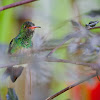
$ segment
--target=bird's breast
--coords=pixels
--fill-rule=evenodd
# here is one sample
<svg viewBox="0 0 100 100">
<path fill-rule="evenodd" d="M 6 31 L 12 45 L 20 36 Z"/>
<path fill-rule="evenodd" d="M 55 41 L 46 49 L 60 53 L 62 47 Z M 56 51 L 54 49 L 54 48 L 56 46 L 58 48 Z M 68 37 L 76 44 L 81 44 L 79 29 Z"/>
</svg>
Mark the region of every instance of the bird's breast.
<svg viewBox="0 0 100 100">
<path fill-rule="evenodd" d="M 32 49 L 33 48 L 21 48 L 19 52 L 21 53 L 19 54 L 30 54 Z"/>
</svg>

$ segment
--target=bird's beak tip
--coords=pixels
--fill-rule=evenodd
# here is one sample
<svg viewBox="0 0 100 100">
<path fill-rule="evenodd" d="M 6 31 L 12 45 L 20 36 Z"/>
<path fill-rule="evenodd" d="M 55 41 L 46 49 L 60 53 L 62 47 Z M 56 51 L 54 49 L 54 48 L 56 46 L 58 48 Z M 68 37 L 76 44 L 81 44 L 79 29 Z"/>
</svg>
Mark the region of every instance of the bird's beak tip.
<svg viewBox="0 0 100 100">
<path fill-rule="evenodd" d="M 35 26 L 35 28 L 42 28 L 39 26 Z"/>
<path fill-rule="evenodd" d="M 31 26 L 33 27 L 29 27 L 29 29 L 41 28 L 40 26 Z"/>
</svg>

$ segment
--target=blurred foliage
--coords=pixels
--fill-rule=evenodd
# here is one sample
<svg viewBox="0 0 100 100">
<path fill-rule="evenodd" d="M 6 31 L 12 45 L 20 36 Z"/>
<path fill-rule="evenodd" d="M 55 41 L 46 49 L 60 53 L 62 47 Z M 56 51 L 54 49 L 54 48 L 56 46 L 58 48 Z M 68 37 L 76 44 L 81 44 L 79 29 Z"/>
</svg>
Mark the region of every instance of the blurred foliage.
<svg viewBox="0 0 100 100">
<path fill-rule="evenodd" d="M 90 16 L 92 14 L 99 15 L 99 13 L 100 13 L 98 9 L 96 10 L 92 9 L 91 11 L 84 15 L 80 15 L 81 11 L 81 6 L 85 8 L 85 6 L 83 5 L 79 5 L 75 3 L 80 2 L 82 1 L 87 3 L 88 0 L 87 1 L 81 0 L 50 0 L 50 15 L 51 16 L 47 16 L 49 20 L 49 17 L 50 17 L 51 26 L 54 30 L 53 31 L 53 35 L 54 39 L 62 38 L 62 37 L 66 36 L 69 32 L 73 31 L 68 22 L 66 22 L 70 20 L 68 19 L 74 19 L 76 20 L 84 26 L 90 22 L 90 21 L 99 20 L 100 20 L 100 15 L 99 17 L 95 16 L 97 17 Z M 25 6 L 24 6 L 22 11 L 20 5 L 17 10 L 14 8 L 13 8 L 3 11 L 0 12 L 0 43 L 4 43 L 8 44 L 10 40 L 14 37 L 17 32 L 19 31 L 17 27 L 19 27 L 16 23 L 21 24 L 21 22 L 25 21 L 25 17 L 26 19 L 30 19 L 26 16 L 29 15 L 29 13 L 24 13 L 29 11 L 29 7 L 33 7 L 32 8 L 33 13 L 38 7 L 39 9 L 40 17 L 42 17 L 43 11 L 47 7 L 46 5 L 44 0 L 41 0 L 41 2 L 43 1 L 44 4 L 38 4 L 39 0 L 36 4 L 37 8 L 34 9 L 34 5 L 28 4 L 28 7 L 27 5 L 25 10 L 24 11 Z M 51 94 L 55 93 L 62 89 L 66 86 L 66 83 L 61 80 L 63 80 L 62 77 L 63 76 L 62 74 L 64 71 L 65 70 L 63 66 L 65 65 L 61 63 L 57 63 L 59 64 L 55 64 L 56 68 L 55 67 L 53 77 L 54 77 L 58 76 L 59 78 L 57 80 L 53 79 L 51 83 L 51 87 L 50 88 L 52 89 Z M 66 59 L 67 57 L 67 52 L 66 48 L 62 50 L 57 50 L 55 54 L 54 52 L 54 55 L 59 58 Z M 0 93 L 3 100 L 6 100 L 7 88 L 2 86 L 0 88 Z M 70 92 L 67 92 L 60 96 L 59 96 L 53 100 L 65 100 L 65 99 L 70 97 Z M 14 2 L 18 2 L 15 0 L 4 0 L 0 1 L 0 6 L 2 6 L 10 4 Z M 100 33 L 100 29 L 95 29 L 97 30 L 91 30 L 91 31 L 96 33 Z M 100 4 L 100 0 L 93 1 L 93 0 L 92 1 L 97 3 Z M 79 17 L 74 18 L 72 17 L 76 15 Z M 62 24 L 60 23 L 64 23 L 61 27 L 57 27 L 61 25 Z M 30 14 L 31 15 L 30 16 L 34 17 L 34 14 Z M 44 9 L 42 9 L 40 8 L 44 6 L 45 6 Z M 100 23 L 97 24 L 100 26 Z M 66 67 L 68 66 L 66 63 Z M 68 77 L 70 76 L 66 76 L 64 77 Z M 91 1 L 90 4 L 88 5 L 91 5 Z M 88 9 L 87 9 L 88 11 L 90 10 Z M 17 15 L 18 13 L 20 15 Z M 42 5 L 41 7 L 39 6 Z M 85 16 L 86 15 L 87 15 L 89 16 Z M 19 85 L 21 84 L 20 82 Z M 8 94 L 10 93 L 9 91 Z M 21 0 L 17 0 L 19 1 Z M 26 10 L 27 8 L 28 10 Z M 17 16 L 17 19 L 16 17 Z M 20 17 L 22 18 L 19 18 Z M 67 71 L 67 68 L 66 69 Z M 14 93 L 15 95 L 15 92 Z"/>
<path fill-rule="evenodd" d="M 0 13 L 0 42 L 4 43 L 8 43 L 14 35 L 14 33 L 15 31 L 14 32 L 15 26 L 14 28 L 15 24 L 14 26 L 15 22 L 15 16 L 13 15 L 14 13 L 14 9 L 12 8 L 4 11 L 2 11 Z M 3 6 L 10 4 L 16 1 L 12 0 L 2 0 L 1 4 L 0 5 Z"/>
<path fill-rule="evenodd" d="M 72 6 L 71 2 L 72 4 L 71 0 L 56 0 L 51 2 L 53 2 L 53 4 L 51 10 L 51 14 L 53 18 L 52 23 L 53 26 L 52 26 L 54 29 L 63 22 L 66 21 L 66 20 L 71 18 L 72 14 L 71 11 L 72 13 Z M 59 77 L 59 79 L 57 79 L 61 82 L 59 83 L 58 81 L 56 85 L 55 86 L 55 81 L 56 80 L 52 81 L 52 87 L 53 91 L 52 94 L 53 94 L 59 91 L 63 88 L 64 88 L 65 84 L 62 80 L 63 80 L 62 75 L 63 77 L 62 73 L 64 72 L 64 64 L 60 63 L 59 63 L 55 65 L 56 67 L 54 70 L 54 75 Z M 66 23 L 64 26 L 60 27 L 55 30 L 53 35 L 55 38 L 55 39 L 63 37 L 65 34 L 66 36 L 69 31 L 70 33 L 70 29 L 71 29 L 68 22 L 64 22 Z M 56 53 L 56 57 L 59 58 L 66 59 L 66 49 L 62 49 L 64 50 L 57 50 Z M 54 99 L 57 100 L 62 100 L 63 97 L 63 100 L 66 99 L 66 93 L 62 94 L 64 95 L 59 96 L 56 98 Z M 69 94 L 67 91 L 67 98 L 69 98 Z"/>
<path fill-rule="evenodd" d="M 0 43 L 1 43 L 5 44 L 4 43 L 8 44 L 11 39 L 11 38 L 15 35 L 11 33 L 14 32 L 14 28 L 13 30 L 14 27 L 13 23 L 14 25 L 14 15 L 13 17 L 14 10 L 12 9 L 7 9 L 9 10 L 1 11 L 0 14 Z M 3 100 L 6 100 L 7 88 L 7 86 L 5 86 L 1 85 L 0 87 L 0 91 L 1 97 Z M 12 3 L 16 1 L 13 0 L 3 0 L 0 2 L 0 6 L 4 6 Z M 2 72 L 2 68 L 0 72 L 1 74 Z M 2 82 L 1 84 L 3 84 Z"/>
<path fill-rule="evenodd" d="M 16 94 L 14 89 L 12 88 L 8 88 L 8 92 L 6 96 L 7 100 L 18 100 L 18 98 Z"/>
</svg>

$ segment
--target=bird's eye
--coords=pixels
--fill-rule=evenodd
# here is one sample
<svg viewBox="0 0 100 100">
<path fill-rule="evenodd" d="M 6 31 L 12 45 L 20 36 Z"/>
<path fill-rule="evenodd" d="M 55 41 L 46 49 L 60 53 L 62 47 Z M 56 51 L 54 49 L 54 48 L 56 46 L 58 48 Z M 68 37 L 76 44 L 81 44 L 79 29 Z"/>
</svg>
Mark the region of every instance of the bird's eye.
<svg viewBox="0 0 100 100">
<path fill-rule="evenodd" d="M 23 27 L 26 28 L 26 25 Z"/>
</svg>

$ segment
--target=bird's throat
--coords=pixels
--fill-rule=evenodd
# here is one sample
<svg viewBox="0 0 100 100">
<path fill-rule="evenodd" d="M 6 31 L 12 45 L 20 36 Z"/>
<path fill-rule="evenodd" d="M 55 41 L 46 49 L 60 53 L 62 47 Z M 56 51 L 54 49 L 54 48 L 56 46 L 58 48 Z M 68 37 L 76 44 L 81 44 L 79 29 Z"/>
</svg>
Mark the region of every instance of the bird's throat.
<svg viewBox="0 0 100 100">
<path fill-rule="evenodd" d="M 32 46 L 32 40 L 31 42 L 32 36 L 28 37 L 24 36 L 26 37 L 23 37 L 21 43 L 22 47 L 27 48 L 33 47 Z"/>
</svg>

